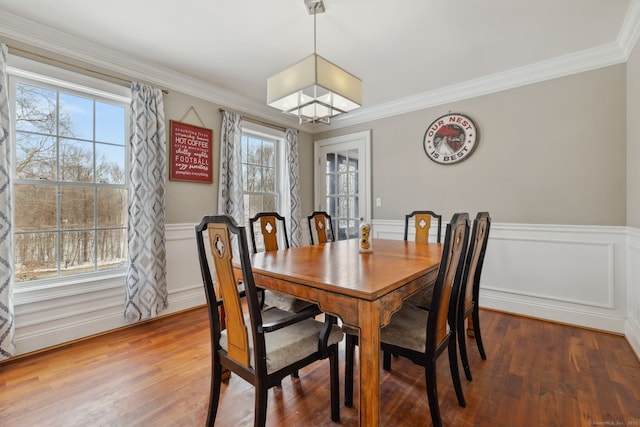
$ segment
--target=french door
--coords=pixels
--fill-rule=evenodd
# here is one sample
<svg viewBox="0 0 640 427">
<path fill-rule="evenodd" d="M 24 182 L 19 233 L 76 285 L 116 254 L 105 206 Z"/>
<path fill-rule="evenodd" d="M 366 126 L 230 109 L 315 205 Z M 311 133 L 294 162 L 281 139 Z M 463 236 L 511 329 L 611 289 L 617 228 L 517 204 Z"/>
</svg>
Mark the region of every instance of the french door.
<svg viewBox="0 0 640 427">
<path fill-rule="evenodd" d="M 371 174 L 370 131 L 365 131 L 338 137 L 315 141 L 314 145 L 315 173 L 314 209 L 325 211 L 333 218 L 335 238 L 341 240 L 359 237 L 359 226 L 362 221 L 371 222 Z"/>
</svg>

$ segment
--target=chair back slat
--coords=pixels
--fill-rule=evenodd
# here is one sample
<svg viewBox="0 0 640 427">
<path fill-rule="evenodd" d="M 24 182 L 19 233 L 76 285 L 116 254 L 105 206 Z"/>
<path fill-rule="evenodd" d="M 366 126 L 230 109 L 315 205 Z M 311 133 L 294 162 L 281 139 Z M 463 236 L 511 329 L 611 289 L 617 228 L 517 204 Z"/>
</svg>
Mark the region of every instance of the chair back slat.
<svg viewBox="0 0 640 427">
<path fill-rule="evenodd" d="M 228 346 L 228 356 L 243 366 L 250 367 L 250 354 L 249 335 L 243 313 L 242 305 L 232 265 L 232 245 L 228 229 L 225 224 L 211 223 L 207 226 L 209 237 L 210 250 L 214 263 L 217 281 L 216 285 L 224 304 Z"/>
<path fill-rule="evenodd" d="M 450 333 L 450 327 L 455 324 L 456 309 L 459 298 L 458 294 L 463 272 L 464 262 L 468 241 L 469 220 L 467 214 L 455 214 L 447 227 L 440 269 L 434 290 L 432 306 L 430 313 L 429 322 L 436 321 L 433 330 L 435 334 L 435 343 L 437 347 L 447 339 Z"/>
<path fill-rule="evenodd" d="M 465 275 L 465 285 L 464 310 L 466 311 L 471 308 L 473 301 L 474 286 L 479 283 L 479 274 L 482 267 L 481 263 L 485 252 L 488 238 L 490 219 L 487 213 L 479 213 L 475 221 L 474 221 L 469 250 L 467 257 L 468 258 Z"/>
<path fill-rule="evenodd" d="M 414 219 L 415 233 L 415 241 L 424 243 L 428 242 L 429 235 L 429 231 L 431 226 L 431 215 L 427 214 L 417 214 Z"/>
<path fill-rule="evenodd" d="M 277 222 L 275 218 L 266 216 L 260 218 L 260 225 L 264 243 L 265 251 L 277 251 L 279 248 L 277 236 Z"/>
</svg>

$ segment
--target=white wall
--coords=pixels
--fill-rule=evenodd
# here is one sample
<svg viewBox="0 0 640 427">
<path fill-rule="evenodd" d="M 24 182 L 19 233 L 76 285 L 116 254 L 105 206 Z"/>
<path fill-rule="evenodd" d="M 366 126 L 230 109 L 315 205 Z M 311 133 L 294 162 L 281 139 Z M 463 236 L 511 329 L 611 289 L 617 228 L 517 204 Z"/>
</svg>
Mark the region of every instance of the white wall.
<svg viewBox="0 0 640 427">
<path fill-rule="evenodd" d="M 480 306 L 487 308 L 553 321 L 612 332 L 625 335 L 640 358 L 640 312 L 634 314 L 628 313 L 628 283 L 638 283 L 640 271 L 640 230 L 629 230 L 625 227 L 593 226 L 565 226 L 498 223 L 493 222 L 482 275 L 480 293 Z M 380 238 L 403 239 L 404 221 L 374 220 L 372 224 L 373 236 Z"/>
</svg>

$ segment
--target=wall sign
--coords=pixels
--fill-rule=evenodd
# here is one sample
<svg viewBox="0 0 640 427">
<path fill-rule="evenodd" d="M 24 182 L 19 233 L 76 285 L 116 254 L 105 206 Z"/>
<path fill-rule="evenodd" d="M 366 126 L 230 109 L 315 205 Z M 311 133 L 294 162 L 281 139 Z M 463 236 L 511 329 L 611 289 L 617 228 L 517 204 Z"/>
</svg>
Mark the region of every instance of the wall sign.
<svg viewBox="0 0 640 427">
<path fill-rule="evenodd" d="M 447 114 L 433 121 L 425 133 L 423 143 L 425 152 L 430 159 L 441 164 L 451 164 L 459 162 L 465 159 L 472 153 L 476 146 L 478 141 L 478 134 L 477 129 L 473 121 L 467 116 L 460 114 Z"/>
<path fill-rule="evenodd" d="M 170 137 L 171 141 L 170 156 L 170 180 L 212 183 L 213 170 L 212 163 L 213 135 L 212 130 L 183 123 L 174 121 L 170 121 Z"/>
</svg>

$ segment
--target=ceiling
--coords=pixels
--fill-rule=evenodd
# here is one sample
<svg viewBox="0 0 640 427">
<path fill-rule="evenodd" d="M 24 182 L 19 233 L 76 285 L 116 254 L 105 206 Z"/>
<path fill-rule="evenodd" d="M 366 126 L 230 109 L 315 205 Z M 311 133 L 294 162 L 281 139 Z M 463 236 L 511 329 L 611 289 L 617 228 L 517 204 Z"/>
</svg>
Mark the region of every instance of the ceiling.
<svg viewBox="0 0 640 427">
<path fill-rule="evenodd" d="M 326 12 L 317 16 L 317 52 L 363 80 L 363 108 L 335 119 L 330 126 L 334 128 L 432 106 L 445 104 L 461 99 L 626 61 L 638 37 L 640 17 L 640 0 L 324 0 Z M 26 45 L 130 77 L 200 97 L 230 108 L 287 125 L 297 125 L 297 121 L 265 105 L 267 78 L 307 56 L 313 52 L 313 16 L 308 14 L 303 0 L 182 0 L 178 2 L 163 0 L 114 0 L 106 2 L 67 0 L 0 0 L 0 40 L 13 47 Z M 318 124 L 300 128 L 313 132 L 327 129 L 327 125 Z"/>
</svg>

